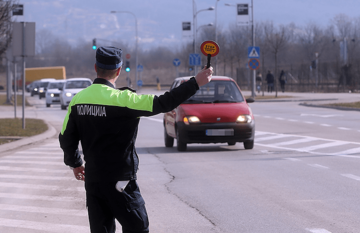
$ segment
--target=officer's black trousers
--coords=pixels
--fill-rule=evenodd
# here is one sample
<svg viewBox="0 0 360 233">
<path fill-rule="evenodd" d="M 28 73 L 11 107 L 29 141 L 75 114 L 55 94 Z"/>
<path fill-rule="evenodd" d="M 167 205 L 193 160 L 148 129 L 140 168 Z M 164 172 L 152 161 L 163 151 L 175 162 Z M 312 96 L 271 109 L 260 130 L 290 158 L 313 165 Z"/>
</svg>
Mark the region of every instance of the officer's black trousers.
<svg viewBox="0 0 360 233">
<path fill-rule="evenodd" d="M 85 183 L 88 213 L 90 225 L 91 233 L 115 233 L 115 219 L 117 219 L 122 226 L 123 233 L 149 233 L 149 225 L 147 213 L 145 207 L 145 203 L 140 193 L 140 191 L 136 181 L 130 181 L 124 191 L 120 192 L 115 188 L 116 182 L 90 182 L 86 181 Z"/>
</svg>

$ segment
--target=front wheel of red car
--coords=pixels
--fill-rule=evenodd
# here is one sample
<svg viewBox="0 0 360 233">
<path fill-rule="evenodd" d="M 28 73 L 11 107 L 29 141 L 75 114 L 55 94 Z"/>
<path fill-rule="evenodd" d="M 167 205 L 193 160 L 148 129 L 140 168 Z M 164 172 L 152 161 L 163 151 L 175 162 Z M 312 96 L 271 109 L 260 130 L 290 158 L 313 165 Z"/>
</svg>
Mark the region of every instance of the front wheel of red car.
<svg viewBox="0 0 360 233">
<path fill-rule="evenodd" d="M 187 144 L 181 141 L 181 139 L 178 132 L 177 133 L 177 150 L 180 151 L 186 151 L 187 147 Z"/>
<path fill-rule="evenodd" d="M 174 142 L 174 138 L 169 136 L 168 135 L 165 128 L 164 129 L 164 138 L 165 146 L 168 147 L 173 147 Z"/>
<path fill-rule="evenodd" d="M 252 141 L 246 141 L 242 144 L 244 144 L 244 148 L 247 149 L 253 149 L 254 145 L 254 140 L 250 140 Z"/>
</svg>

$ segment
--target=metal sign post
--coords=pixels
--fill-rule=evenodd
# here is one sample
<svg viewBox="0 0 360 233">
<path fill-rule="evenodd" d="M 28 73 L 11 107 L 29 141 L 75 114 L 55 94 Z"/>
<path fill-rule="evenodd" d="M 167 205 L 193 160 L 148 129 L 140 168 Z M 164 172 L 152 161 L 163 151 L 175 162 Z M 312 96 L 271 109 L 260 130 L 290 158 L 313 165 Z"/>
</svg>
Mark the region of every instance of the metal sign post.
<svg viewBox="0 0 360 233">
<path fill-rule="evenodd" d="M 13 22 L 13 35 L 12 50 L 12 54 L 15 58 L 17 56 L 22 57 L 22 68 L 23 66 L 22 75 L 22 128 L 25 129 L 25 85 L 26 81 L 25 72 L 25 57 L 30 56 L 35 56 L 35 22 Z"/>
<path fill-rule="evenodd" d="M 176 57 L 173 61 L 173 64 L 176 68 L 176 77 L 179 77 L 178 68 L 181 63 L 181 61 L 177 58 Z"/>
</svg>

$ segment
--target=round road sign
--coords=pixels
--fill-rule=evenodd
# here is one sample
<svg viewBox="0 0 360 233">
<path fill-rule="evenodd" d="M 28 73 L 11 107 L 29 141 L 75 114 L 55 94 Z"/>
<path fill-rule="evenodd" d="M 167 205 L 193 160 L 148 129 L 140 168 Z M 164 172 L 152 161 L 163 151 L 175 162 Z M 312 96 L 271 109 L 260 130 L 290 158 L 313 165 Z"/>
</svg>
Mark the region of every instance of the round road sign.
<svg viewBox="0 0 360 233">
<path fill-rule="evenodd" d="M 130 54 L 126 54 L 126 59 L 130 59 L 131 57 L 131 55 Z"/>
<path fill-rule="evenodd" d="M 212 58 L 213 57 L 216 56 L 219 52 L 219 46 L 216 42 L 212 41 L 205 41 L 201 44 L 200 48 L 202 53 L 206 56 L 210 54 Z"/>
<path fill-rule="evenodd" d="M 253 58 L 249 60 L 248 65 L 251 70 L 257 70 L 260 66 L 260 61 L 257 59 Z"/>
</svg>

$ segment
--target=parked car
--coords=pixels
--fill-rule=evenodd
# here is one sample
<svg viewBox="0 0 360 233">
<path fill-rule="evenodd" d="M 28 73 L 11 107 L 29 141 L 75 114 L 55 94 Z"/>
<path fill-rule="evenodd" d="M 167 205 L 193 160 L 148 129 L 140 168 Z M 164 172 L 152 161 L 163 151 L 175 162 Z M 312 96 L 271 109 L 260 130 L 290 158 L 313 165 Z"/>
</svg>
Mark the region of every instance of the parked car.
<svg viewBox="0 0 360 233">
<path fill-rule="evenodd" d="M 53 81 L 50 81 L 47 87 L 46 96 L 46 107 L 49 107 L 54 104 L 60 104 L 60 93 L 61 93 L 60 89 L 62 89 L 64 84 L 66 80 L 57 80 Z"/>
<path fill-rule="evenodd" d="M 91 85 L 92 83 L 91 79 L 87 78 L 70 78 L 72 79 L 67 79 L 63 86 L 62 91 L 61 89 L 60 99 L 61 109 L 66 110 L 73 97 L 74 96 L 80 91 Z"/>
<path fill-rule="evenodd" d="M 186 151 L 188 143 L 226 143 L 229 145 L 234 145 L 238 142 L 243 142 L 244 149 L 252 149 L 254 145 L 255 124 L 254 117 L 248 104 L 255 101 L 251 98 L 245 100 L 240 89 L 236 83 L 232 78 L 223 76 L 213 76 L 211 82 L 201 87 L 195 94 L 175 109 L 164 114 L 163 122 L 164 128 L 164 141 L 166 147 L 172 147 L 176 138 L 177 142 L 177 149 L 180 151 Z M 181 77 L 175 79 L 170 89 L 175 88 L 192 77 Z"/>
</svg>

